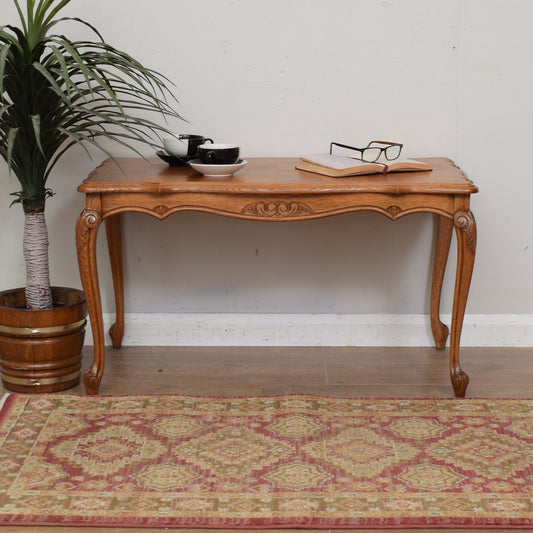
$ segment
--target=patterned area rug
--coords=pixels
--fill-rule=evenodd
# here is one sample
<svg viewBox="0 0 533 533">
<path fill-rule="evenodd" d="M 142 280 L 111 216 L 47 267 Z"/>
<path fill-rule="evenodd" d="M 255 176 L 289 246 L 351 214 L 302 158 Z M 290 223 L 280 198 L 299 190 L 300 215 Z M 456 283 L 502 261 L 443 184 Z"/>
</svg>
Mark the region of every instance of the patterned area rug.
<svg viewBox="0 0 533 533">
<path fill-rule="evenodd" d="M 336 528 L 447 527 L 533 527 L 533 400 L 480 400 L 474 399 L 414 400 L 336 399 L 301 395 L 249 398 L 208 398 L 177 396 L 139 396 L 95 397 L 64 395 L 6 395 L 0 417 L 0 525 L 75 525 L 79 526 L 253 528 L 278 527 Z"/>
</svg>

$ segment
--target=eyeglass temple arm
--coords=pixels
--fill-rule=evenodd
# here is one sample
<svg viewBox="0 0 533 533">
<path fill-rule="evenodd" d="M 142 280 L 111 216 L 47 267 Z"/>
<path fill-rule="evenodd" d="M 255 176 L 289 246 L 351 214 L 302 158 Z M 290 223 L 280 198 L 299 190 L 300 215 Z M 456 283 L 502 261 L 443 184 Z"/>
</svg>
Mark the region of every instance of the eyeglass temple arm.
<svg viewBox="0 0 533 533">
<path fill-rule="evenodd" d="M 403 144 L 395 142 L 381 141 L 380 141 L 375 140 L 368 143 L 367 148 L 371 146 L 373 144 L 384 144 L 394 146 L 398 146 L 403 147 Z"/>
<path fill-rule="evenodd" d="M 333 145 L 348 149 L 355 150 L 360 152 L 361 150 L 361 149 L 348 145 L 343 144 L 336 142 L 331 142 L 330 145 L 330 152 L 328 153 L 332 154 L 332 149 Z"/>
</svg>

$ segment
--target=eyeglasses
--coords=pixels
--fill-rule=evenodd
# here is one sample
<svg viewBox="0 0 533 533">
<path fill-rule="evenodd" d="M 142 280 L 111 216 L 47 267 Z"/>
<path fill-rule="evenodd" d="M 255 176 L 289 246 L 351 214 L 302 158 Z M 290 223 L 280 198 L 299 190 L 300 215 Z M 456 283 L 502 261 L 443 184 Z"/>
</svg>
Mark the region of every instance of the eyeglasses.
<svg viewBox="0 0 533 533">
<path fill-rule="evenodd" d="M 383 141 L 372 141 L 364 148 L 358 148 L 335 142 L 330 142 L 330 154 L 332 154 L 333 145 L 359 152 L 361 155 L 360 159 L 366 162 L 376 162 L 384 153 L 386 160 L 391 161 L 397 159 L 399 156 L 403 147 L 403 144 Z M 386 145 L 384 146 L 376 146 L 378 145 Z"/>
</svg>

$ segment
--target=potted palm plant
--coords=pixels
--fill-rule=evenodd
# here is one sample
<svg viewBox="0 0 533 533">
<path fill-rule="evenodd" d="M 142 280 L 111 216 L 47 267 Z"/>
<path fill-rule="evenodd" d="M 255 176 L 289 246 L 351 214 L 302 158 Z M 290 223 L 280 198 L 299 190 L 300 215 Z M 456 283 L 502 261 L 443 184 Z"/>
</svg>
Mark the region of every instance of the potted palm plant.
<svg viewBox="0 0 533 533">
<path fill-rule="evenodd" d="M 7 290 L 0 293 L 0 368 L 4 385 L 11 390 L 44 392 L 66 389 L 78 383 L 85 326 L 86 308 L 82 291 L 50 286 L 48 259 L 48 238 L 45 217 L 45 203 L 53 194 L 48 180 L 56 163 L 70 147 L 80 144 L 89 155 L 94 146 L 110 156 L 108 139 L 138 152 L 138 143 L 160 146 L 160 134 L 169 132 L 165 120 L 162 125 L 149 114 L 155 112 L 166 118 L 181 118 L 170 104 L 174 102 L 167 79 L 155 71 L 145 67 L 129 55 L 108 44 L 91 24 L 81 19 L 60 16 L 61 11 L 73 0 L 25 0 L 13 0 L 20 19 L 20 26 L 8 25 L 0 27 L 0 153 L 20 185 L 12 203 L 21 205 L 25 218 L 23 248 L 26 267 L 26 288 Z M 90 31 L 94 40 L 71 40 L 56 31 L 57 25 L 67 20 L 74 21 Z"/>
</svg>

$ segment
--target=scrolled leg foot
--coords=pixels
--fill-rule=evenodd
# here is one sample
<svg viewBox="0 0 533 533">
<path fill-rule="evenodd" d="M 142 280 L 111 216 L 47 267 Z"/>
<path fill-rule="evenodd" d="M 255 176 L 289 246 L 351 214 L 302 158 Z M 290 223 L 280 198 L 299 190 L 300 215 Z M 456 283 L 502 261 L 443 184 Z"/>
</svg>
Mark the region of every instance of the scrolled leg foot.
<svg viewBox="0 0 533 533">
<path fill-rule="evenodd" d="M 454 391 L 455 397 L 464 397 L 466 392 L 467 387 L 469 382 L 469 378 L 467 374 L 460 368 L 453 370 L 451 376 L 451 380 Z"/>
<path fill-rule="evenodd" d="M 114 349 L 118 349 L 122 347 L 122 341 L 124 334 L 124 322 L 116 322 L 109 328 L 109 334 L 112 341 L 112 345 Z"/>
<path fill-rule="evenodd" d="M 101 380 L 101 376 L 99 376 L 99 372 L 97 366 L 93 364 L 83 375 L 83 379 L 87 394 L 90 395 L 97 395 L 99 388 Z"/>
<path fill-rule="evenodd" d="M 435 342 L 435 345 L 438 350 L 444 350 L 446 346 L 446 342 L 449 335 L 449 330 L 448 326 L 439 320 L 436 322 L 432 322 L 432 329 Z"/>
</svg>

